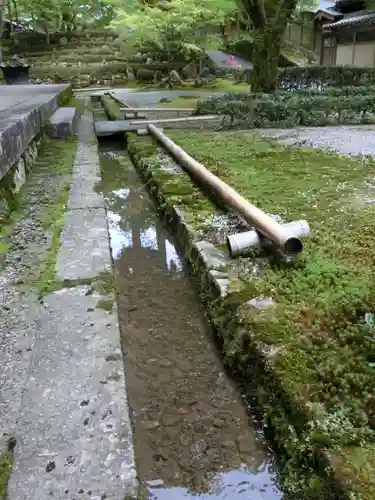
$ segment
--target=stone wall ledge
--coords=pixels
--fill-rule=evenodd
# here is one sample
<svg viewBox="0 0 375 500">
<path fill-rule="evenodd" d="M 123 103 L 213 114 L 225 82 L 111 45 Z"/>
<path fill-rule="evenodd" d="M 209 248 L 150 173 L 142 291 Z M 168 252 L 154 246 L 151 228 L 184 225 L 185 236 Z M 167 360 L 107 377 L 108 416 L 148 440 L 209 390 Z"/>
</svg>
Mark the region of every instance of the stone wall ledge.
<svg viewBox="0 0 375 500">
<path fill-rule="evenodd" d="M 10 169 L 19 159 L 33 139 L 41 133 L 47 121 L 56 109 L 70 98 L 72 94 L 71 85 L 31 85 L 3 86 L 0 97 L 0 104 L 4 104 L 4 109 L 0 111 L 0 182 L 7 174 Z M 15 97 L 18 92 L 20 97 Z"/>
</svg>

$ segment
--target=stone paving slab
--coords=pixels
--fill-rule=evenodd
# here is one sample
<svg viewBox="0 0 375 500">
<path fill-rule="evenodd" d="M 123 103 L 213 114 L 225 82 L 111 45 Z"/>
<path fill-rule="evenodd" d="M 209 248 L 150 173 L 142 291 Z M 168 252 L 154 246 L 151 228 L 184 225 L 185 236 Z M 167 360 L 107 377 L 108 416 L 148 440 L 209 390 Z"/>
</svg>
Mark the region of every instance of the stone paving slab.
<svg viewBox="0 0 375 500">
<path fill-rule="evenodd" d="M 75 280 L 93 278 L 103 272 L 111 270 L 111 263 L 107 230 L 106 223 L 106 217 L 104 208 L 91 208 L 79 210 L 69 210 L 66 215 L 64 228 L 61 234 L 61 248 L 58 254 L 56 266 L 56 271 L 57 279 L 62 280 Z"/>
<path fill-rule="evenodd" d="M 85 113 L 82 117 L 78 130 L 78 137 L 79 141 L 73 167 L 73 179 L 68 202 L 68 211 L 65 217 L 65 225 L 61 235 L 61 247 L 57 257 L 56 270 L 57 278 L 61 280 L 67 279 L 73 280 L 93 278 L 103 272 L 111 270 L 111 263 L 104 200 L 102 196 L 95 192 L 95 186 L 100 180 L 100 163 L 94 133 L 92 117 Z"/>
<path fill-rule="evenodd" d="M 97 176 L 86 176 L 82 177 L 75 178 L 73 183 L 71 187 L 68 205 L 69 210 L 77 209 L 90 208 L 104 208 L 104 201 L 102 196 L 95 191 L 95 187 L 101 180 L 101 178 Z"/>
<path fill-rule="evenodd" d="M 28 376 L 28 371 L 32 355 L 32 351 L 37 330 L 37 321 L 40 310 L 39 304 L 34 294 L 26 294 L 13 290 L 6 290 L 1 292 L 2 305 L 0 309 L 2 330 L 1 334 L 0 357 L 1 362 L 0 373 L 0 454 L 6 449 L 10 438 L 14 436 L 21 407 L 23 394 Z M 0 280 L 0 286 L 7 285 Z"/>
<path fill-rule="evenodd" d="M 9 486 L 9 500 L 41 500 L 58 499 L 71 500 L 81 498 L 96 500 L 123 500 L 126 494 L 133 494 L 136 484 L 131 429 L 128 410 L 117 319 L 115 313 L 108 313 L 96 307 L 99 296 L 90 294 L 88 285 L 55 292 L 44 299 L 44 307 L 39 319 L 31 364 L 18 425 L 17 445 L 15 449 L 14 467 Z"/>
</svg>

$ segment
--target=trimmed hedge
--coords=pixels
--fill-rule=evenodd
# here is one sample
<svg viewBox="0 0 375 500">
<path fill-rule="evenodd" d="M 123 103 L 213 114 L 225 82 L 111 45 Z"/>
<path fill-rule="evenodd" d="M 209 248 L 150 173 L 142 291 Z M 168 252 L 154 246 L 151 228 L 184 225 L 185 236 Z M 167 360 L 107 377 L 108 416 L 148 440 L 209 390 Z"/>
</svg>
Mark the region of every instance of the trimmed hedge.
<svg viewBox="0 0 375 500">
<path fill-rule="evenodd" d="M 334 97 L 337 96 L 350 96 L 357 95 L 366 96 L 375 94 L 375 84 L 370 86 L 353 86 L 331 87 L 327 87 L 321 90 L 314 89 L 308 88 L 298 89 L 293 92 L 283 92 L 284 94 L 288 94 L 292 96 L 294 92 L 295 92 L 301 95 L 325 95 Z"/>
<path fill-rule="evenodd" d="M 327 92 L 281 92 L 273 95 L 261 94 L 229 94 L 222 97 L 199 101 L 196 114 L 216 113 L 222 115 L 224 119 L 229 118 L 231 126 L 235 123 L 246 128 L 287 127 L 302 125 L 319 126 L 345 124 L 364 124 L 375 123 L 375 88 L 371 87 L 369 92 L 365 93 L 363 88 L 360 93 L 351 94 L 349 89 L 341 89 L 341 93 L 331 90 Z"/>
<path fill-rule="evenodd" d="M 300 66 L 284 68 L 279 73 L 279 88 L 282 89 L 292 90 L 306 87 L 318 89 L 328 86 L 334 87 L 343 86 L 366 86 L 375 85 L 375 67 L 338 66 L 314 66 L 298 67 Z"/>
<path fill-rule="evenodd" d="M 187 65 L 184 63 L 161 63 L 163 62 L 149 64 L 138 62 L 128 62 L 128 67 L 134 71 L 143 70 L 148 70 L 153 72 L 158 71 L 167 73 L 172 70 L 176 70 L 178 71 Z"/>
</svg>

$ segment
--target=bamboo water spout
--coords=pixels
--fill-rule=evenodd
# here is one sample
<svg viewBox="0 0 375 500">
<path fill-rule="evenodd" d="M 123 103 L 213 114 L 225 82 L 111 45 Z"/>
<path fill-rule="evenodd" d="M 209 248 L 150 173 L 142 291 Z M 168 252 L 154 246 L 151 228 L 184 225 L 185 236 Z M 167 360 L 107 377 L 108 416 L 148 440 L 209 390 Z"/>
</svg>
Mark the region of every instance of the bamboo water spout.
<svg viewBox="0 0 375 500">
<path fill-rule="evenodd" d="M 232 188 L 206 169 L 205 167 L 189 155 L 180 147 L 176 144 L 153 124 L 148 124 L 147 129 L 159 142 L 193 178 L 203 185 L 208 187 L 227 205 L 233 209 L 238 213 L 264 236 L 270 240 L 282 250 L 286 254 L 297 254 L 303 251 L 303 244 L 301 240 L 286 228 L 281 225 L 268 215 L 245 199 Z"/>
</svg>

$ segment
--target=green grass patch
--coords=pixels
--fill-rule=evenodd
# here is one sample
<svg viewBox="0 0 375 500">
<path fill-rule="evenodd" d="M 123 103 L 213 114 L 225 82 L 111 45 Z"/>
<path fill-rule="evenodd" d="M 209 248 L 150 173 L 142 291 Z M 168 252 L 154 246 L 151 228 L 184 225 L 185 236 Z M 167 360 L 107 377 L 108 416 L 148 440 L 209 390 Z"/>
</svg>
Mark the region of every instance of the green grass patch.
<svg viewBox="0 0 375 500">
<path fill-rule="evenodd" d="M 244 345 L 277 349 L 277 354 L 267 360 L 268 367 L 279 382 L 282 392 L 289 396 L 289 407 L 299 413 L 301 409 L 312 418 L 308 425 L 303 427 L 305 452 L 312 449 L 345 450 L 375 443 L 375 275 L 375 207 L 365 202 L 366 196 L 372 197 L 365 181 L 371 181 L 375 172 L 375 160 L 345 157 L 312 149 L 291 148 L 245 133 L 192 132 L 185 131 L 170 131 L 171 138 L 242 195 L 266 212 L 279 215 L 286 221 L 305 218 L 310 224 L 313 236 L 305 240 L 303 256 L 290 263 L 269 263 L 257 278 L 245 272 L 231 284 L 231 292 L 224 303 L 231 318 L 236 310 L 242 329 L 231 328 L 224 340 L 224 348 L 228 358 L 245 368 L 251 361 L 252 353 Z M 278 303 L 272 312 L 258 312 L 240 305 L 255 297 L 271 297 Z M 359 498 L 366 500 L 375 497 L 375 487 L 366 483 Z"/>
<path fill-rule="evenodd" d="M 59 199 L 56 203 L 49 207 L 45 216 L 43 223 L 44 228 L 52 233 L 52 240 L 51 245 L 43 262 L 41 271 L 37 285 L 38 292 L 43 296 L 59 288 L 59 283 L 56 279 L 56 259 L 58 251 L 60 247 L 60 238 L 61 232 L 64 226 L 64 217 L 68 200 L 70 185 L 65 185 L 62 191 Z"/>
<path fill-rule="evenodd" d="M 0 500 L 8 500 L 7 489 L 8 481 L 12 470 L 12 451 L 7 452 L 0 455 Z"/>
</svg>

